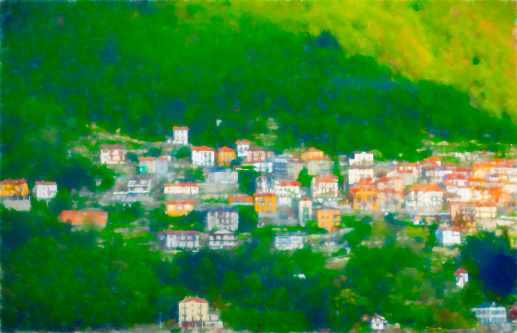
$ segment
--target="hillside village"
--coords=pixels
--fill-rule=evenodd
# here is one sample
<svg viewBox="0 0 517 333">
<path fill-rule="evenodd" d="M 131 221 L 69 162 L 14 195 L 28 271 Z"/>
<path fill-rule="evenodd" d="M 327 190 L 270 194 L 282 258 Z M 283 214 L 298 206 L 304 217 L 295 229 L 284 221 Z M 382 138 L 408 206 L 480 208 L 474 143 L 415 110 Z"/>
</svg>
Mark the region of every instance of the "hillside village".
<svg viewBox="0 0 517 333">
<path fill-rule="evenodd" d="M 96 145 L 97 152 L 86 149 L 86 145 L 74 143 L 69 150 L 69 156 L 80 154 L 115 171 L 117 175 L 115 186 L 102 193 L 93 193 L 85 190 L 78 194 L 88 199 L 81 209 L 62 210 L 57 217 L 60 221 L 71 225 L 74 230 L 86 228 L 111 228 L 127 237 L 136 234 L 148 234 L 150 245 L 172 261 L 175 253 L 205 249 L 220 251 L 234 250 L 253 239 L 242 223 L 255 223 L 258 228 L 271 228 L 275 234 L 271 247 L 279 251 L 290 251 L 309 247 L 329 256 L 329 264 L 345 264 L 351 247 L 343 236 L 355 229 L 349 222 L 352 216 L 370 216 L 375 220 L 390 217 L 410 222 L 417 227 L 436 226 L 437 252 L 454 253 L 467 237 L 481 230 L 491 231 L 500 234 L 506 229 L 513 249 L 517 247 L 517 215 L 515 209 L 517 198 L 517 160 L 497 158 L 488 152 L 456 152 L 434 156 L 415 163 L 377 160 L 375 151 L 355 151 L 352 155 L 332 157 L 313 147 L 300 147 L 277 154 L 273 150 L 255 145 L 248 139 L 237 140 L 233 147 L 217 147 L 210 143 L 196 147 L 190 143 L 189 128 L 185 126 L 174 126 L 170 137 L 164 142 L 153 143 L 145 147 L 146 143 L 123 139 L 116 143 Z M 6 179 L 1 182 L 1 199 L 5 208 L 29 212 L 33 201 L 51 202 L 59 192 L 59 185 L 50 178 L 30 184 L 24 179 Z M 179 303 L 179 327 L 217 330 L 224 327 L 217 313 L 209 313 L 206 299 L 191 296 Z M 140 205 L 145 210 L 161 208 L 169 217 L 186 219 L 182 225 L 157 224 L 150 215 L 123 226 L 114 224 L 104 206 L 121 205 Z M 509 323 L 508 314 L 494 303 L 480 306 L 500 315 L 495 319 L 486 315 L 486 311 L 473 310 L 482 323 Z M 390 324 L 379 313 L 367 318 L 371 328 L 381 330 Z M 460 267 L 455 274 L 455 280 L 460 290 L 468 281 L 469 272 Z"/>
</svg>

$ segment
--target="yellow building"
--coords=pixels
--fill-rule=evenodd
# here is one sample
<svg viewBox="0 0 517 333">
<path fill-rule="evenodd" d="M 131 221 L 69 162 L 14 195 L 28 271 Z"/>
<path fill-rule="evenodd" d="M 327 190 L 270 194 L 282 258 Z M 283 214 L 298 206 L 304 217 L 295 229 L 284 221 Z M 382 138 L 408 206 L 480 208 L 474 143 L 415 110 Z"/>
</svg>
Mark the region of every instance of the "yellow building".
<svg viewBox="0 0 517 333">
<path fill-rule="evenodd" d="M 276 201 L 277 197 L 275 194 L 269 193 L 256 193 L 254 194 L 255 202 L 255 211 L 258 212 L 275 212 L 276 210 Z"/>
<path fill-rule="evenodd" d="M 230 166 L 231 162 L 232 161 L 236 159 L 236 155 L 234 150 L 230 148 L 226 147 L 223 147 L 218 150 L 217 157 L 217 162 L 219 167 L 226 167 Z"/>
<path fill-rule="evenodd" d="M 307 151 L 302 153 L 301 158 L 303 161 L 316 160 L 320 160 L 324 158 L 324 152 L 314 148 L 309 148 Z"/>
<path fill-rule="evenodd" d="M 4 199 L 18 199 L 21 197 L 27 197 L 30 192 L 27 183 L 28 182 L 24 179 L 12 180 L 8 179 L 1 182 L 1 197 Z"/>
<path fill-rule="evenodd" d="M 189 214 L 194 208 L 194 204 L 192 200 L 187 200 L 185 201 L 171 201 L 167 202 L 167 212 L 166 210 L 167 215 L 175 217 L 178 216 L 184 216 Z"/>
<path fill-rule="evenodd" d="M 185 299 L 179 302 L 179 318 L 178 323 L 180 327 L 184 326 L 189 327 L 188 323 L 203 322 L 208 321 L 209 317 L 209 305 L 207 300 L 196 297 L 186 297 Z"/>
<path fill-rule="evenodd" d="M 341 214 L 340 210 L 332 207 L 321 207 L 317 212 L 317 219 L 319 228 L 323 228 L 329 230 L 334 229 L 340 226 L 341 220 Z"/>
</svg>

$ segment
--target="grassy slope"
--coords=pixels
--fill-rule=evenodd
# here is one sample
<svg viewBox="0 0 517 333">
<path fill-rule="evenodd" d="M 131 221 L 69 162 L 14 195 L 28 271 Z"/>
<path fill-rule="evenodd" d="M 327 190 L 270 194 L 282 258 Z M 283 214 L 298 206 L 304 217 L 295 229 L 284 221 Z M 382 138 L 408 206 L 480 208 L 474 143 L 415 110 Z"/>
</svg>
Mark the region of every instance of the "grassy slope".
<svg viewBox="0 0 517 333">
<path fill-rule="evenodd" d="M 516 70 L 516 43 L 513 34 L 516 6 L 511 1 L 412 1 L 408 2 L 364 1 L 318 2 L 314 1 L 268 2 L 234 1 L 234 6 L 240 11 L 261 15 L 289 31 L 295 32 L 306 31 L 315 37 L 323 31 L 330 31 L 348 54 L 373 56 L 380 65 L 384 65 L 415 82 L 427 80 L 452 86 L 461 91 L 467 92 L 475 99 L 474 104 L 493 114 L 500 114 L 505 111 L 517 119 Z M 473 63 L 474 58 L 479 60 L 478 64 Z"/>
</svg>

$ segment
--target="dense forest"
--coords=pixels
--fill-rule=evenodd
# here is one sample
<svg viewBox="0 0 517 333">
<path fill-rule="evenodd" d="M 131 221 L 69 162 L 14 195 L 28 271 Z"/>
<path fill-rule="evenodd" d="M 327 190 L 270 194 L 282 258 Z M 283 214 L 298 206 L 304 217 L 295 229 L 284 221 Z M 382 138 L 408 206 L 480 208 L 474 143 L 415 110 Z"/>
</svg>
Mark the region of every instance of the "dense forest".
<svg viewBox="0 0 517 333">
<path fill-rule="evenodd" d="M 62 173 L 65 143 L 91 131 L 87 126 L 92 122 L 112 132 L 118 129 L 123 133 L 145 140 L 162 141 L 176 123 L 190 126 L 193 144 L 232 145 L 236 139 L 266 132 L 266 120 L 273 117 L 278 126 L 274 148 L 286 148 L 301 144 L 316 146 L 334 155 L 360 149 L 377 149 L 387 158 L 417 159 L 429 154 L 416 152 L 427 133 L 455 141 L 476 139 L 482 142 L 514 142 L 516 129 L 509 116 L 510 110 L 501 104 L 496 110 L 475 108 L 476 95 L 448 83 L 466 78 L 465 70 L 474 75 L 479 67 L 486 73 L 508 64 L 492 53 L 486 56 L 498 63 L 489 63 L 482 56 L 478 65 L 460 63 L 448 72 L 448 79 L 435 80 L 433 75 L 416 76 L 414 69 L 397 71 L 378 60 L 374 54 L 364 55 L 346 40 L 346 32 L 329 28 L 314 34 L 314 25 L 289 22 L 284 26 L 276 21 L 281 14 L 276 12 L 271 19 L 264 18 L 265 7 L 226 2 L 114 3 L 78 2 L 74 4 L 62 3 L 3 3 L 3 75 L 2 170 L 7 177 L 24 177 L 33 180 Z M 448 12 L 436 12 L 436 4 L 420 3 L 401 9 L 389 4 L 391 11 L 400 16 L 406 11 L 413 21 L 420 15 L 452 15 Z M 316 25 L 324 19 L 314 17 L 318 4 L 288 6 L 306 6 L 307 17 L 313 17 Z M 419 67 L 428 74 L 431 67 L 439 74 L 446 70 L 438 63 Z M 502 39 L 504 21 L 493 23 L 495 36 Z M 441 38 L 441 28 L 433 31 L 427 26 L 426 39 Z M 499 84 L 497 91 L 502 97 L 512 84 Z M 357 29 L 367 23 L 343 18 Z M 413 62 L 421 56 L 413 52 L 406 56 Z M 442 44 L 451 51 L 458 46 L 453 42 Z M 444 54 L 442 49 L 432 49 L 433 54 Z M 397 40 L 384 40 L 385 46 Z M 486 15 L 495 15 L 492 8 Z M 492 118 L 487 114 L 502 114 Z M 223 121 L 216 127 L 216 119 Z"/>
</svg>

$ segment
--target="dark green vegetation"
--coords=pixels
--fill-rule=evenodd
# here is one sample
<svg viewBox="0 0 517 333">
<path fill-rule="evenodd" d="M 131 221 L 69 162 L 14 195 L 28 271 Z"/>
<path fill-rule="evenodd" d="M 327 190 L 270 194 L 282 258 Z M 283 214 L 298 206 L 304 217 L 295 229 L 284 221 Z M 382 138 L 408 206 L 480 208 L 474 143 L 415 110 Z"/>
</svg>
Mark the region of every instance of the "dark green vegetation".
<svg viewBox="0 0 517 333">
<path fill-rule="evenodd" d="M 482 142 L 515 142 L 515 127 L 508 117 L 494 118 L 470 106 L 470 97 L 454 88 L 425 81 L 415 84 L 377 64 L 374 58 L 356 55 L 341 47 L 331 33 L 323 32 L 316 38 L 305 33 L 289 33 L 258 15 L 234 12 L 231 3 L 189 3 L 185 2 L 110 4 L 80 2 L 76 4 L 40 3 L 3 3 L 3 72 L 2 171 L 11 178 L 24 177 L 31 181 L 68 170 L 64 163 L 65 143 L 91 131 L 87 125 L 93 122 L 112 132 L 120 128 L 121 132 L 144 140 L 161 141 L 175 123 L 189 125 L 192 142 L 197 145 L 232 146 L 236 139 L 266 132 L 266 119 L 273 117 L 279 127 L 274 148 L 292 147 L 300 143 L 318 147 L 331 154 L 346 153 L 359 149 L 379 149 L 385 158 L 400 157 L 410 160 L 426 156 L 416 152 L 427 132 L 454 141 L 476 139 Z M 216 127 L 216 119 L 223 121 Z"/>
<path fill-rule="evenodd" d="M 486 273 L 493 270 L 515 271 L 514 252 L 510 250 L 506 241 L 488 234 L 470 239 L 457 258 L 451 258 L 442 263 L 421 236 L 403 241 L 384 239 L 384 247 L 368 247 L 352 239 L 382 241 L 382 230 L 359 228 L 369 220 L 350 222 L 358 229 L 356 235 L 348 233 L 347 237 L 352 247 L 351 258 L 344 269 L 327 269 L 324 256 L 307 249 L 285 254 L 270 250 L 274 234 L 270 228 L 254 229 L 252 220 L 247 222 L 253 236 L 251 241 L 233 253 L 204 250 L 196 254 L 184 253 L 173 256 L 172 261 L 164 260 L 160 252 L 152 251 L 147 243 L 150 235 L 128 238 L 112 232 L 114 226 L 121 227 L 146 215 L 137 203 L 130 208 L 112 207 L 110 215 L 110 226 L 101 232 L 89 231 L 71 232 L 70 227 L 57 221 L 54 214 L 38 203 L 31 212 L 1 211 L 2 227 L 2 267 L 4 271 L 2 319 L 3 329 L 57 330 L 155 323 L 162 311 L 162 320 L 177 319 L 177 302 L 191 293 L 207 298 L 223 311 L 223 320 L 233 328 L 281 332 L 331 328 L 337 331 L 349 330 L 365 314 L 382 313 L 390 322 L 417 329 L 426 327 L 465 328 L 474 325 L 469 308 L 485 301 L 512 302 L 509 293 L 516 275 L 500 276 Z M 454 294 L 454 272 L 460 265 L 472 272 L 469 284 L 460 292 Z M 421 229 L 425 238 L 430 238 L 427 229 Z"/>
</svg>

